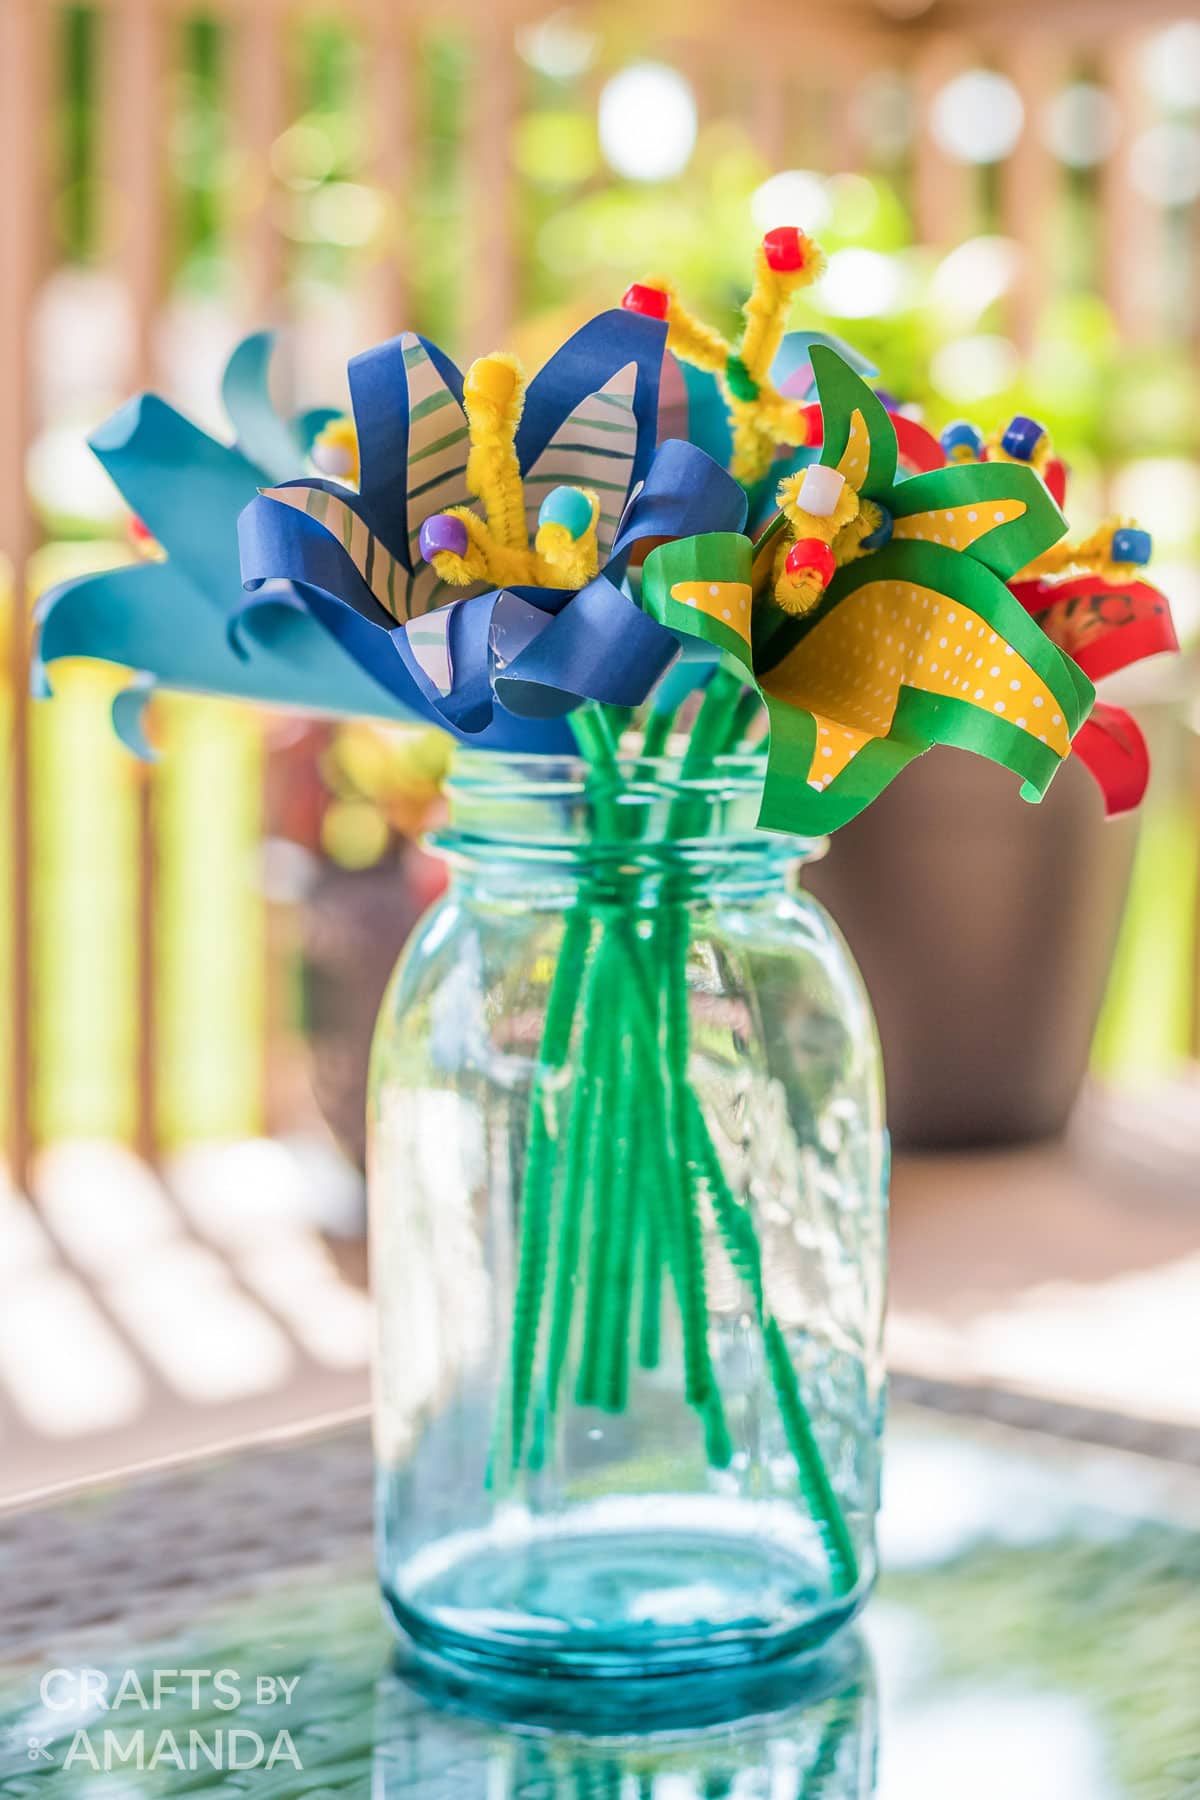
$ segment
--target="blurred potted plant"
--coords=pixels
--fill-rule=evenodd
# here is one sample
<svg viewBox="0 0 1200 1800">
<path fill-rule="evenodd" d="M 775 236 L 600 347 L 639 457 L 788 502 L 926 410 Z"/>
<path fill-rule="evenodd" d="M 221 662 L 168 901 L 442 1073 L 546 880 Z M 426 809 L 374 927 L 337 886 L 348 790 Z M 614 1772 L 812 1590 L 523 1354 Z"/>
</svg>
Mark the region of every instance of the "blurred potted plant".
<svg viewBox="0 0 1200 1800">
<path fill-rule="evenodd" d="M 437 815 L 450 740 L 439 731 L 389 727 L 362 720 L 342 726 L 308 725 L 277 761 L 275 824 L 279 834 L 302 846 L 316 858 L 316 873 L 300 907 L 302 1009 L 315 1101 L 346 1155 L 361 1169 L 365 1158 L 365 1095 L 371 1033 L 389 975 L 414 923 L 444 886 L 444 867 L 425 854 L 417 841 Z"/>
<path fill-rule="evenodd" d="M 924 1148 L 978 1147 L 1036 1140 L 1063 1130 L 1084 1080 L 1127 895 L 1137 835 L 1135 815 L 1148 783 L 1149 757 L 1141 730 L 1124 708 L 1100 702 L 1075 738 L 1069 765 L 1039 806 L 1012 810 L 994 769 L 979 759 L 923 758 L 871 809 L 840 832 L 827 862 L 812 869 L 807 882 L 838 919 L 873 993 L 884 1053 L 890 1128 L 897 1145 Z M 1082 540 L 1065 539 L 1009 584 L 1017 599 L 1094 682 L 1149 656 L 1178 648 L 1167 602 L 1138 575 L 1152 554 L 1149 533 L 1113 519 Z M 946 427 L 941 442 L 950 461 L 1014 460 L 1034 463 L 1057 504 L 1066 501 L 1066 471 L 1038 422 L 1022 415 L 989 439 L 962 421 Z M 885 889 L 876 877 L 883 866 L 891 872 Z"/>
</svg>

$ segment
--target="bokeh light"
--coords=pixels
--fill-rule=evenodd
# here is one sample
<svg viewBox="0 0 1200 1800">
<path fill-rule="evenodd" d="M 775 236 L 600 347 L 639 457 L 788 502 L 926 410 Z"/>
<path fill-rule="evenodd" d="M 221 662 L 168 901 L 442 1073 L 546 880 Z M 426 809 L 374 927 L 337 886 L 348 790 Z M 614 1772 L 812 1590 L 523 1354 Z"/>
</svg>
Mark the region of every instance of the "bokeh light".
<svg viewBox="0 0 1200 1800">
<path fill-rule="evenodd" d="M 519 28 L 516 35 L 517 49 L 524 61 L 540 73 L 558 80 L 569 81 L 583 74 L 593 61 L 597 45 L 596 34 L 583 25 L 571 9 L 563 8 L 534 24 Z"/>
<path fill-rule="evenodd" d="M 1150 92 L 1163 106 L 1184 111 L 1200 111 L 1200 24 L 1193 20 L 1176 23 L 1150 37 L 1142 49 L 1140 64 L 1143 81 Z"/>
<path fill-rule="evenodd" d="M 628 66 L 608 81 L 600 96 L 598 116 L 600 144 L 605 159 L 616 173 L 632 180 L 648 182 L 668 180 L 680 174 L 689 162 L 697 136 L 697 112 L 693 93 L 685 78 L 668 64 L 643 62 Z"/>
<path fill-rule="evenodd" d="M 931 359 L 930 372 L 934 387 L 949 400 L 965 406 L 984 401 L 1004 392 L 1017 378 L 1020 362 L 1015 346 L 1006 338 L 992 334 L 980 334 L 952 340 L 938 348 Z"/>
<path fill-rule="evenodd" d="M 817 290 L 821 305 L 839 318 L 872 318 L 893 312 L 901 306 L 908 294 L 910 285 L 905 267 L 898 258 L 868 249 L 851 247 L 836 251 L 829 257 L 828 264 Z"/>
<path fill-rule="evenodd" d="M 1200 128 L 1180 122 L 1162 121 L 1139 134 L 1130 148 L 1130 177 L 1135 186 L 1148 198 L 1164 206 L 1185 206 L 1200 198 Z"/>
<path fill-rule="evenodd" d="M 1102 162 L 1113 150 L 1119 137 L 1120 121 L 1116 104 L 1105 90 L 1089 82 L 1075 82 L 1061 90 L 1046 106 L 1041 123 L 1043 140 L 1061 162 L 1073 168 L 1090 168 Z"/>
<path fill-rule="evenodd" d="M 755 190 L 751 200 L 751 214 L 758 231 L 765 232 L 777 226 L 795 226 L 811 233 L 819 231 L 830 219 L 831 203 L 825 182 L 821 176 L 811 170 L 793 169 L 773 174 Z"/>
<path fill-rule="evenodd" d="M 1020 252 L 1011 239 L 998 236 L 982 236 L 968 240 L 954 249 L 940 262 L 931 279 L 930 298 L 948 324 L 964 327 L 974 323 L 1011 288 L 1017 272 Z"/>
<path fill-rule="evenodd" d="M 989 70 L 979 68 L 965 71 L 945 84 L 933 98 L 929 127 L 936 142 L 947 154 L 963 162 L 982 164 L 998 162 L 1011 153 L 1020 137 L 1024 121 L 1024 106 L 1017 88 L 1008 78 Z"/>
</svg>

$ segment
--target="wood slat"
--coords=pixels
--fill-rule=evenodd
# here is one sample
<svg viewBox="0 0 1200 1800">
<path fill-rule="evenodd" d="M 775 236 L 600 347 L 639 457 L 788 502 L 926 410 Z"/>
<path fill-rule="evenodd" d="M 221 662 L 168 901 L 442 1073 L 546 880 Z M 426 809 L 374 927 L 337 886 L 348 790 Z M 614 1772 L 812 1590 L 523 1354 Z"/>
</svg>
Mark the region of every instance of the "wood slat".
<svg viewBox="0 0 1200 1800">
<path fill-rule="evenodd" d="M 10 791 L 7 804 L 12 888 L 8 906 L 11 966 L 9 1151 L 13 1181 L 19 1189 L 27 1189 L 31 1151 L 32 1041 L 28 651 L 26 568 L 38 536 L 26 489 L 25 458 L 36 428 L 32 336 L 36 303 L 47 260 L 46 232 L 51 193 L 48 123 L 51 116 L 53 14 L 38 0 L 5 0 L 0 9 L 0 164 L 6 171 L 4 204 L 0 211 L 0 391 L 4 396 L 3 428 L 0 432 L 0 554 L 11 567 L 11 608 L 8 659 L 11 710 Z"/>
<path fill-rule="evenodd" d="M 102 36 L 101 108 L 109 179 L 105 186 L 115 213 L 103 235 L 129 300 L 132 328 L 133 367 L 130 371 L 131 388 L 153 388 L 158 373 L 155 335 L 166 284 L 167 221 L 164 188 L 169 24 L 156 0 L 112 0 Z M 157 1148 L 156 1095 L 156 870 L 153 769 L 144 767 L 139 788 L 137 1009 L 137 1145 L 143 1157 L 153 1157 Z"/>
<path fill-rule="evenodd" d="M 511 164 L 511 143 L 516 114 L 519 82 L 512 28 L 502 17 L 492 16 L 473 35 L 475 90 L 470 101 L 466 151 L 466 227 L 469 240 L 464 272 L 466 291 L 464 338 L 469 358 L 486 353 L 504 344 L 516 312 L 516 272 L 514 262 L 514 179 Z"/>
<path fill-rule="evenodd" d="M 977 171 L 946 154 L 934 136 L 930 124 L 931 105 L 941 87 L 973 63 L 972 49 L 968 39 L 948 34 L 937 34 L 921 41 L 913 62 L 917 111 L 917 135 L 914 149 L 913 196 L 917 241 L 941 249 L 950 249 L 972 234 L 976 217 Z"/>
<path fill-rule="evenodd" d="M 1055 270 L 1054 241 L 1063 170 L 1044 139 L 1043 120 L 1046 107 L 1069 77 L 1070 55 L 1062 42 L 1053 33 L 1029 31 L 1016 38 L 1001 65 L 1020 93 L 1025 110 L 1024 127 L 1014 151 L 1000 169 L 1002 230 L 1019 245 L 1022 255 L 1009 305 L 1011 335 L 1023 354 L 1028 354 L 1046 301 L 1053 289 Z"/>
</svg>

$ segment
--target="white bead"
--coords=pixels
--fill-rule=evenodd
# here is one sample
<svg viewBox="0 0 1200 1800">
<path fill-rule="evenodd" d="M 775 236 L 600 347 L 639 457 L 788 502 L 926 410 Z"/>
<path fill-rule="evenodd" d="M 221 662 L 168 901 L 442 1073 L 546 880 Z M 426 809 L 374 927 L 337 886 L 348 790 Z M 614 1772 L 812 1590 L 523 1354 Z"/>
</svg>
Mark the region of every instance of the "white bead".
<svg viewBox="0 0 1200 1800">
<path fill-rule="evenodd" d="M 845 478 L 838 470 L 815 463 L 806 470 L 799 490 L 798 499 L 801 508 L 815 517 L 828 518 L 834 513 L 845 484 Z"/>
<path fill-rule="evenodd" d="M 311 454 L 314 465 L 323 473 L 334 478 L 345 477 L 351 472 L 353 460 L 350 450 L 342 445 L 316 443 L 313 447 Z"/>
</svg>

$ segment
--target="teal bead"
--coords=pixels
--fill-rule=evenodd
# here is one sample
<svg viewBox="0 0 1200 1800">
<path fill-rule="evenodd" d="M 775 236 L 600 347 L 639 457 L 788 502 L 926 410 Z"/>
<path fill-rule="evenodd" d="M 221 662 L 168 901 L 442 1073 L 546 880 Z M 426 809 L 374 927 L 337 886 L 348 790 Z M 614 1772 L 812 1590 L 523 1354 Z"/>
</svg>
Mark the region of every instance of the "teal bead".
<svg viewBox="0 0 1200 1800">
<path fill-rule="evenodd" d="M 576 542 L 584 536 L 592 522 L 592 505 L 587 495 L 577 487 L 564 485 L 553 489 L 546 497 L 539 510 L 538 525 L 555 524 L 565 527 Z"/>
</svg>

